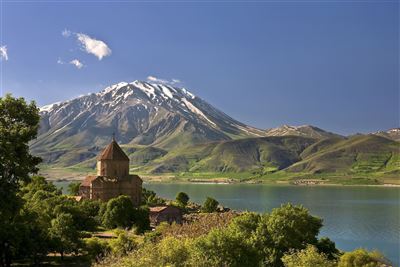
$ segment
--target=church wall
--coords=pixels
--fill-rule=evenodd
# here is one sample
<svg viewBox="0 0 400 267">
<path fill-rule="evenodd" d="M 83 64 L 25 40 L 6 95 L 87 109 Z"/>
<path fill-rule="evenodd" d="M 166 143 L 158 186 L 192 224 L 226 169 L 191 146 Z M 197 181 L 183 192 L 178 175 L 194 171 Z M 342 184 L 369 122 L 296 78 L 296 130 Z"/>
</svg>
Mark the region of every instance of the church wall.
<svg viewBox="0 0 400 267">
<path fill-rule="evenodd" d="M 97 175 L 101 176 L 122 177 L 129 175 L 129 161 L 106 160 L 102 160 L 97 162 Z"/>
<path fill-rule="evenodd" d="M 92 199 L 100 199 L 104 201 L 123 195 L 129 196 L 135 206 L 140 206 L 142 183 L 140 179 L 134 176 L 130 176 L 125 179 L 121 179 L 117 181 L 105 181 L 101 179 L 97 179 L 92 182 L 90 197 Z"/>
</svg>

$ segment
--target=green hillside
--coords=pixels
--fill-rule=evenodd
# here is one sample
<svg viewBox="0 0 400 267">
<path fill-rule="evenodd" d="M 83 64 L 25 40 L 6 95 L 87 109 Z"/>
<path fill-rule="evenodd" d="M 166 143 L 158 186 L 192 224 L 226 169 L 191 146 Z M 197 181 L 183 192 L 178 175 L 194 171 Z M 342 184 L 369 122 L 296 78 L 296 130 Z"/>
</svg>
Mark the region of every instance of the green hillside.
<svg viewBox="0 0 400 267">
<path fill-rule="evenodd" d="M 286 137 L 274 137 L 250 138 L 204 144 L 171 151 L 163 157 L 157 159 L 143 168 L 149 173 L 162 173 L 191 172 L 195 173 L 202 172 L 230 173 L 251 172 L 263 173 L 276 171 L 285 168 L 298 161 L 301 153 L 306 147 L 315 142 L 313 139 L 299 137 L 290 136 Z"/>
<path fill-rule="evenodd" d="M 299 179 L 325 179 L 334 183 L 359 184 L 371 184 L 382 183 L 384 178 L 386 183 L 400 183 L 400 143 L 386 138 L 374 135 L 358 135 L 348 138 L 334 137 L 321 140 L 297 136 L 277 136 L 221 141 L 176 148 L 169 151 L 154 146 L 134 146 L 128 145 L 122 146 L 129 157 L 132 171 L 145 176 L 165 176 L 190 179 L 190 177 L 207 178 L 219 177 L 247 179 L 262 181 L 289 181 Z M 49 165 L 59 167 L 64 166 L 72 170 L 87 170 L 95 167 L 95 152 L 78 150 L 73 154 L 55 154 L 53 159 L 56 164 Z"/>
<path fill-rule="evenodd" d="M 370 135 L 361 135 L 351 137 L 347 139 L 329 139 L 320 141 L 307 148 L 302 154 L 302 160 L 295 163 L 285 170 L 292 172 L 323 173 L 354 173 L 358 174 L 363 173 L 374 173 L 379 172 L 383 173 L 399 170 L 399 143 L 380 136 Z"/>
</svg>

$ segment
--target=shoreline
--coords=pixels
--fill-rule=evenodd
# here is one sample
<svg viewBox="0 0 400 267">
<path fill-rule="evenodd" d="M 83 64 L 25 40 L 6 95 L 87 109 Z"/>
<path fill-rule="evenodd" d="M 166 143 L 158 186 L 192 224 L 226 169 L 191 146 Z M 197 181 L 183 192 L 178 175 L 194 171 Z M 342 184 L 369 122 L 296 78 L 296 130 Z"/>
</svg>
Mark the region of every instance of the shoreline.
<svg viewBox="0 0 400 267">
<path fill-rule="evenodd" d="M 241 178 L 219 177 L 216 175 L 212 178 L 202 178 L 198 175 L 194 177 L 178 177 L 172 174 L 158 175 L 138 174 L 142 179 L 144 183 L 152 184 L 153 183 L 166 183 L 189 184 L 219 184 L 223 185 L 238 184 L 245 184 L 243 185 L 253 184 L 277 186 L 297 186 L 301 187 L 330 186 L 341 186 L 352 187 L 356 186 L 360 187 L 380 187 L 389 188 L 400 187 L 400 178 L 374 178 L 379 179 L 384 183 L 380 184 L 363 184 L 362 181 L 356 181 L 361 177 L 334 176 L 330 178 L 326 177 L 320 178 L 318 177 L 306 179 L 301 177 L 283 177 L 247 178 L 239 179 Z M 60 168 L 62 169 L 47 169 L 40 171 L 38 175 L 43 175 L 48 181 L 59 182 L 78 182 L 84 180 L 87 175 L 91 174 L 91 172 L 73 172 L 75 171 L 68 172 L 68 170 Z M 375 179 L 373 178 L 366 178 L 366 182 L 370 179 Z M 206 173 L 204 177 L 208 177 Z M 344 183 L 340 183 L 342 179 Z M 349 180 L 349 184 L 345 183 Z M 354 179 L 352 184 L 352 179 Z"/>
<path fill-rule="evenodd" d="M 257 182 L 245 181 L 247 182 L 234 181 L 230 182 L 226 181 L 212 181 L 214 180 L 206 181 L 200 181 L 178 180 L 153 180 L 143 179 L 143 184 L 186 184 L 209 185 L 256 185 L 279 186 L 302 187 L 373 187 L 392 188 L 396 188 L 400 187 L 400 184 L 352 184 L 348 185 L 348 184 L 330 183 L 308 184 L 292 184 L 294 183 L 280 181 L 276 182 Z M 74 179 L 62 178 L 60 179 L 45 179 L 51 182 L 57 182 L 55 183 L 66 182 L 79 182 L 84 179 Z"/>
</svg>

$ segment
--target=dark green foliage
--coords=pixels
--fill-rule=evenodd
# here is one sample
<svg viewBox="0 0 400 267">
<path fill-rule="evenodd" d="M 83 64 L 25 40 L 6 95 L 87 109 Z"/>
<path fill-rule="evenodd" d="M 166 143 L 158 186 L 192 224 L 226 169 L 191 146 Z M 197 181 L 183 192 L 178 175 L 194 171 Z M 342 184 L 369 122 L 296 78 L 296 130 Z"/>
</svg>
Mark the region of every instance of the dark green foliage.
<svg viewBox="0 0 400 267">
<path fill-rule="evenodd" d="M 74 224 L 73 218 L 71 214 L 64 213 L 60 213 L 56 218 L 51 221 L 51 226 L 49 230 L 50 236 L 52 239 L 52 243 L 54 250 L 60 253 L 62 258 L 65 253 L 70 253 L 72 252 L 77 253 L 81 245 L 81 241 L 79 238 L 79 233 Z"/>
<path fill-rule="evenodd" d="M 71 182 L 68 186 L 68 192 L 70 195 L 77 196 L 79 195 L 79 188 L 81 183 L 79 182 Z"/>
<path fill-rule="evenodd" d="M 119 196 L 119 197 L 108 200 L 107 206 L 105 212 L 103 216 L 103 225 L 108 228 L 112 229 L 117 227 L 126 228 L 130 228 L 133 224 L 133 218 L 134 208 L 132 202 L 129 197 L 125 196 Z"/>
<path fill-rule="evenodd" d="M 118 228 L 130 228 L 135 225 L 137 233 L 141 233 L 146 230 L 150 229 L 149 213 L 148 209 L 144 207 L 138 208 L 134 208 L 130 198 L 126 196 L 121 196 L 109 200 L 104 210 L 103 217 L 102 221 L 104 226 L 110 229 Z"/>
<path fill-rule="evenodd" d="M 324 237 L 319 239 L 317 244 L 316 245 L 317 248 L 319 252 L 325 254 L 329 260 L 335 260 L 341 255 L 340 251 L 336 248 L 335 243 L 328 238 L 326 237 Z"/>
<path fill-rule="evenodd" d="M 149 213 L 149 209 L 146 207 L 135 208 L 134 210 L 132 218 L 134 224 L 136 228 L 136 233 L 140 234 L 145 232 L 143 231 L 150 230 L 150 224 Z"/>
<path fill-rule="evenodd" d="M 38 128 L 39 118 L 38 109 L 33 101 L 28 105 L 23 98 L 14 98 L 8 94 L 4 97 L 0 97 L 0 201 L 0 266 L 10 265 L 14 255 L 18 253 L 19 243 L 20 239 L 16 238 L 22 217 L 18 216 L 23 205 L 22 199 L 17 195 L 21 182 L 28 182 L 30 179 L 29 174 L 34 173 L 38 170 L 36 166 L 40 162 L 40 158 L 35 157 L 30 154 L 28 143 L 36 137 Z"/>
<path fill-rule="evenodd" d="M 189 196 L 185 193 L 183 192 L 179 192 L 176 196 L 176 201 L 179 206 L 186 207 L 186 204 L 187 206 L 189 200 Z"/>
<path fill-rule="evenodd" d="M 219 203 L 218 201 L 213 198 L 209 197 L 207 197 L 202 207 L 202 211 L 205 212 L 209 213 L 214 212 L 217 210 Z"/>
</svg>

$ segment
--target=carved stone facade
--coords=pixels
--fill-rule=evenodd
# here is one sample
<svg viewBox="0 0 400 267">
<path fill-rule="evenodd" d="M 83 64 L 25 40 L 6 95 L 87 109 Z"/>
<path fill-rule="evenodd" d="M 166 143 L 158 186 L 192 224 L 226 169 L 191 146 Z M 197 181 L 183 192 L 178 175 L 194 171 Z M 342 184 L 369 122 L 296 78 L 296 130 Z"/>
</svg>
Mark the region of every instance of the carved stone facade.
<svg viewBox="0 0 400 267">
<path fill-rule="evenodd" d="M 140 177 L 136 175 L 129 175 L 129 159 L 114 139 L 103 151 L 97 158 L 97 176 L 87 176 L 80 186 L 80 197 L 88 199 L 99 199 L 105 201 L 119 196 L 120 195 L 125 195 L 130 197 L 134 205 L 139 206 L 141 201 L 142 181 Z"/>
</svg>

